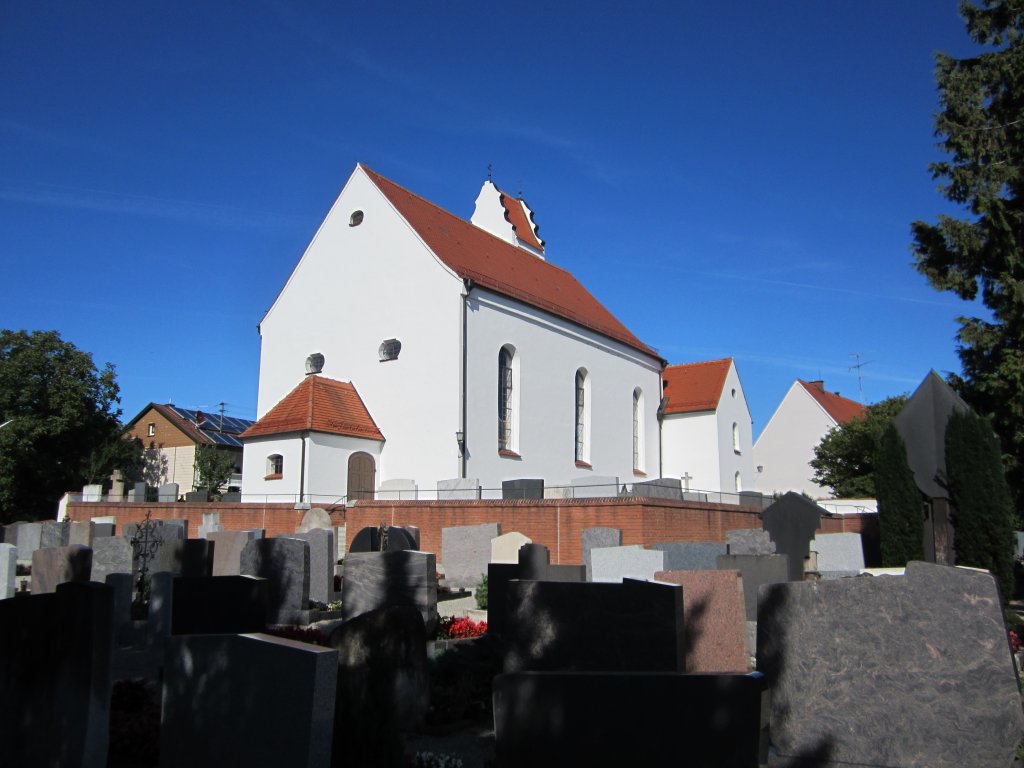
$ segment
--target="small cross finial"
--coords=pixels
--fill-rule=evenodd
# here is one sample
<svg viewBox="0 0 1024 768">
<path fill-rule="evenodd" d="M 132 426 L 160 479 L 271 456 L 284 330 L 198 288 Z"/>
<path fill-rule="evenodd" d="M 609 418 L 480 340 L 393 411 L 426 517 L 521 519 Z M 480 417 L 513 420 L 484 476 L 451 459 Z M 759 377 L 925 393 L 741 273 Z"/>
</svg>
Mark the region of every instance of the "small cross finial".
<svg viewBox="0 0 1024 768">
<path fill-rule="evenodd" d="M 492 164 L 488 162 L 488 172 L 487 177 L 489 181 L 492 180 Z"/>
</svg>

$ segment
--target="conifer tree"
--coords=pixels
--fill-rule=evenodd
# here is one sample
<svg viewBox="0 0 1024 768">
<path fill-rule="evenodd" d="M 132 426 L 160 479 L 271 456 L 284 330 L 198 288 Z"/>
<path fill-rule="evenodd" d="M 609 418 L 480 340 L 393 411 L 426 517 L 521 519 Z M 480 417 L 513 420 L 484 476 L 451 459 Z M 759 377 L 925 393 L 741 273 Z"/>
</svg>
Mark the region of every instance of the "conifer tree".
<svg viewBox="0 0 1024 768">
<path fill-rule="evenodd" d="M 942 181 L 943 196 L 964 209 L 964 218 L 941 215 L 935 225 L 918 221 L 912 225 L 916 266 L 937 290 L 951 291 L 966 301 L 980 297 L 991 313 L 990 317 L 961 317 L 957 340 L 964 374 L 951 382 L 974 410 L 991 418 L 1001 442 L 1003 457 L 1018 505 L 1024 502 L 1024 381 L 1024 129 L 1024 0 L 984 0 L 978 5 L 965 1 L 959 6 L 970 38 L 981 47 L 976 56 L 958 59 L 939 53 L 936 73 L 941 109 L 935 120 L 936 135 L 949 159 L 931 165 L 933 177 Z"/>
<path fill-rule="evenodd" d="M 907 460 L 905 444 L 894 425 L 890 424 L 878 441 L 874 462 L 882 563 L 883 567 L 900 567 L 912 560 L 922 560 L 924 556 L 923 546 L 924 498 L 917 486 Z"/>
<path fill-rule="evenodd" d="M 945 437 L 946 459 L 946 483 L 953 507 L 956 559 L 958 564 L 988 569 L 995 574 L 1006 597 L 1013 595 L 1013 570 L 1015 513 L 1003 470 L 998 441 L 988 420 L 968 411 L 954 411 L 947 424 Z"/>
</svg>

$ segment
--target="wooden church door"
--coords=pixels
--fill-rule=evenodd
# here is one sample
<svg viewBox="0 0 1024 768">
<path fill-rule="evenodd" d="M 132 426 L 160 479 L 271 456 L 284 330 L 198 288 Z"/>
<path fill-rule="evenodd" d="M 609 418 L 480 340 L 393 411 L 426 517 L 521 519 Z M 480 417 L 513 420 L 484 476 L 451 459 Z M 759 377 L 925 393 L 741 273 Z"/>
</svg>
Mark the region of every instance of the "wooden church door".
<svg viewBox="0 0 1024 768">
<path fill-rule="evenodd" d="M 347 478 L 348 500 L 373 500 L 375 485 L 375 464 L 372 456 L 364 452 L 358 452 L 351 455 L 348 462 L 348 473 Z"/>
</svg>

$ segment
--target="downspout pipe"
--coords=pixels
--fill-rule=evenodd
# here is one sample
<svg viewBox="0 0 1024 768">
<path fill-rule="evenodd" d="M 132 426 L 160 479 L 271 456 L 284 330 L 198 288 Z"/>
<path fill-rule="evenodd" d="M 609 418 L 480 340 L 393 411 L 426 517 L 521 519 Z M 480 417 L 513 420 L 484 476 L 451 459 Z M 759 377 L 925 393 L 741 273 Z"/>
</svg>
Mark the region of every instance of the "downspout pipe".
<svg viewBox="0 0 1024 768">
<path fill-rule="evenodd" d="M 300 478 L 299 501 L 300 503 L 304 502 L 304 484 L 306 464 L 306 440 L 308 436 L 308 432 L 301 432 L 301 447 L 300 470 Z"/>
<path fill-rule="evenodd" d="M 459 446 L 460 457 L 459 466 L 459 478 L 465 478 L 467 471 L 467 446 L 469 442 L 469 437 L 467 433 L 467 423 L 468 353 L 467 345 L 468 325 L 468 307 L 470 296 L 475 284 L 472 278 L 464 278 L 464 290 L 461 294 L 460 363 L 460 405 L 459 430 L 462 435 L 462 442 Z"/>
</svg>

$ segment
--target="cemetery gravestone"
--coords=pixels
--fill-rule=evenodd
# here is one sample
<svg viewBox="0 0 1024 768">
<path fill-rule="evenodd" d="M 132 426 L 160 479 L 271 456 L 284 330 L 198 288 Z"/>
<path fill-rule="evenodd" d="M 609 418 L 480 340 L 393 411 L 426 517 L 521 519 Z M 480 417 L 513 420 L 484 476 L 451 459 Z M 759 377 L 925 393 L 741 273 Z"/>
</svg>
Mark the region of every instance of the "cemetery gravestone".
<svg viewBox="0 0 1024 768">
<path fill-rule="evenodd" d="M 523 499 L 538 500 L 544 498 L 544 479 L 514 479 L 502 481 L 502 499 Z"/>
<path fill-rule="evenodd" d="M 39 523 L 23 523 L 17 529 L 18 558 L 22 560 L 31 560 L 34 552 L 40 548 L 41 544 L 42 525 Z"/>
<path fill-rule="evenodd" d="M 54 521 L 50 520 L 41 522 L 40 543 L 40 548 L 47 548 L 69 546 L 70 520 L 67 527 L 63 522 Z"/>
<path fill-rule="evenodd" d="M 519 549 L 526 544 L 531 544 L 532 540 L 519 532 L 515 531 L 493 538 L 491 542 L 491 548 L 490 563 L 519 563 Z"/>
<path fill-rule="evenodd" d="M 241 571 L 243 575 L 259 576 L 268 580 L 268 591 L 270 603 L 268 619 L 272 624 L 290 624 L 298 613 L 307 609 L 309 596 L 310 566 L 309 545 L 305 542 L 297 539 L 273 538 L 250 541 L 243 549 L 241 559 Z"/>
<path fill-rule="evenodd" d="M 92 563 L 92 549 L 78 545 L 67 547 L 55 547 L 40 549 L 33 553 L 32 560 L 31 590 L 33 594 L 46 594 L 55 592 L 58 585 L 67 582 L 89 582 Z"/>
<path fill-rule="evenodd" d="M 472 500 L 480 498 L 480 483 L 478 478 L 456 478 L 456 479 L 437 481 L 437 496 L 438 500 Z"/>
<path fill-rule="evenodd" d="M 0 546 L 0 600 L 13 597 L 16 591 L 16 586 L 17 582 L 16 577 L 17 547 L 12 544 L 2 543 Z"/>
<path fill-rule="evenodd" d="M 657 580 L 681 585 L 683 589 L 683 605 L 686 642 L 686 673 L 746 673 L 750 665 L 744 641 L 746 625 L 742 579 L 738 571 L 661 571 L 656 574 Z"/>
<path fill-rule="evenodd" d="M 864 557 L 860 533 L 835 533 L 833 534 L 819 534 L 811 541 L 810 551 L 817 553 L 817 570 L 824 578 L 828 574 L 836 573 L 857 575 L 864 567 Z"/>
<path fill-rule="evenodd" d="M 718 556 L 726 554 L 727 546 L 719 542 L 659 542 L 650 545 L 650 549 L 664 552 L 664 570 L 715 570 Z"/>
<path fill-rule="evenodd" d="M 653 580 L 656 572 L 665 569 L 664 553 L 658 550 L 649 550 L 637 545 L 593 549 L 591 553 L 593 582 L 620 582 L 625 578 Z"/>
<path fill-rule="evenodd" d="M 422 615 L 428 636 L 433 637 L 437 622 L 437 589 L 435 556 L 431 553 L 411 551 L 352 553 L 345 560 L 345 577 L 342 584 L 342 608 L 344 621 L 379 609 L 398 606 L 413 606 Z"/>
<path fill-rule="evenodd" d="M 219 513 L 202 513 L 202 521 L 199 527 L 198 534 L 198 538 L 208 538 L 210 533 L 223 531 L 223 527 L 220 523 L 220 517 Z"/>
<path fill-rule="evenodd" d="M 723 555 L 718 558 L 717 570 L 739 571 L 742 578 L 745 612 L 748 621 L 755 621 L 757 617 L 758 597 L 760 588 L 764 585 L 788 581 L 789 574 L 788 560 L 786 555 Z"/>
<path fill-rule="evenodd" d="M 585 476 L 572 479 L 570 483 L 574 498 L 596 498 L 619 497 L 621 488 L 618 477 L 608 476 Z"/>
<path fill-rule="evenodd" d="M 95 533 L 94 528 L 95 524 L 90 521 L 74 521 L 69 524 L 69 532 L 68 545 L 79 545 L 91 547 Z"/>
<path fill-rule="evenodd" d="M 905 577 L 867 577 L 835 581 L 776 584 L 763 590 L 758 617 L 758 664 L 772 689 L 770 735 L 781 759 L 819 752 L 828 756 L 820 765 L 833 766 L 853 764 L 942 768 L 961 766 L 1004 768 L 1012 761 L 1024 727 L 1016 676 L 1006 637 L 1000 598 L 993 577 L 987 573 L 915 562 L 908 564 Z"/>
<path fill-rule="evenodd" d="M 126 501 L 130 503 L 143 503 L 146 501 L 147 491 L 147 486 L 145 482 L 136 482 L 128 491 Z"/>
<path fill-rule="evenodd" d="M 101 501 L 103 495 L 102 490 L 103 486 L 100 484 L 92 484 L 83 486 L 82 495 L 82 502 L 97 502 Z"/>
<path fill-rule="evenodd" d="M 739 529 L 726 532 L 727 554 L 738 555 L 764 555 L 776 553 L 775 545 L 767 531 L 759 529 Z"/>
<path fill-rule="evenodd" d="M 820 518 L 824 510 L 812 501 L 797 493 L 789 492 L 761 513 L 763 526 L 775 544 L 778 553 L 788 555 L 789 581 L 799 581 L 803 579 L 805 561 L 809 554 L 809 545 L 820 525 Z"/>
<path fill-rule="evenodd" d="M 682 484 L 679 478 L 661 478 L 647 481 L 634 482 L 631 495 L 636 497 L 659 498 L 677 500 L 682 500 Z"/>
<path fill-rule="evenodd" d="M 323 529 L 317 528 L 305 533 L 297 533 L 289 537 L 305 541 L 309 544 L 310 558 L 310 599 L 326 605 L 338 599 L 334 586 L 335 546 L 333 529 Z"/>
<path fill-rule="evenodd" d="M 349 553 L 366 552 L 380 552 L 380 543 L 379 528 L 369 526 L 360 530 L 354 538 L 352 544 L 349 548 Z M 399 526 L 390 526 L 388 530 L 387 551 L 416 550 L 417 543 L 412 534 Z"/>
<path fill-rule="evenodd" d="M 104 584 L 109 574 L 131 574 L 133 569 L 133 556 L 132 547 L 128 540 L 120 536 L 95 538 L 92 549 L 93 557 L 91 580 Z"/>
<path fill-rule="evenodd" d="M 330 767 L 338 652 L 333 649 L 260 634 L 239 635 L 185 635 L 169 638 L 166 655 L 159 765 L 219 768 L 226 766 L 294 766 L 304 768 L 326 768 Z M 267 737 L 253 739 L 255 733 Z"/>
<path fill-rule="evenodd" d="M 444 567 L 445 581 L 448 586 L 464 588 L 475 588 L 487 570 L 490 554 L 490 540 L 501 535 L 501 523 L 487 523 L 480 525 L 442 528 L 442 562 Z"/>
<path fill-rule="evenodd" d="M 167 483 L 159 487 L 157 496 L 158 502 L 166 503 L 175 502 L 179 499 L 179 485 L 176 483 Z"/>
<path fill-rule="evenodd" d="M 406 501 L 418 499 L 418 486 L 414 479 L 392 479 L 382 481 L 376 495 L 377 500 L 404 500 Z"/>
<path fill-rule="evenodd" d="M 543 545 L 527 544 L 520 547 L 518 564 L 492 563 L 488 565 L 488 635 L 502 635 L 508 623 L 508 584 L 514 580 L 528 580 L 583 583 L 585 579 L 585 570 L 583 566 L 573 565 L 550 565 L 550 552 Z"/>
<path fill-rule="evenodd" d="M 592 581 L 592 564 L 591 553 L 593 549 L 598 548 L 617 547 L 622 545 L 622 533 L 621 529 L 602 527 L 586 528 L 582 534 L 582 553 L 586 574 L 586 581 Z"/>
<path fill-rule="evenodd" d="M 266 579 L 247 576 L 223 576 L 202 578 L 174 577 L 172 585 L 170 631 L 171 635 L 188 634 L 239 634 L 264 631 L 267 623 L 268 593 Z"/>
<path fill-rule="evenodd" d="M 246 544 L 254 538 L 250 532 L 240 531 L 214 531 L 207 534 L 207 540 L 214 544 L 212 576 L 236 576 L 241 574 L 241 554 Z"/>
<path fill-rule="evenodd" d="M 296 533 L 306 533 L 315 529 L 322 529 L 333 530 L 333 525 L 329 513 L 321 508 L 315 507 L 305 512 Z"/>
</svg>

